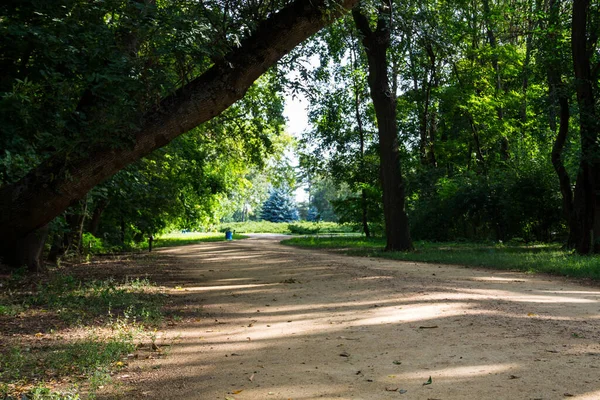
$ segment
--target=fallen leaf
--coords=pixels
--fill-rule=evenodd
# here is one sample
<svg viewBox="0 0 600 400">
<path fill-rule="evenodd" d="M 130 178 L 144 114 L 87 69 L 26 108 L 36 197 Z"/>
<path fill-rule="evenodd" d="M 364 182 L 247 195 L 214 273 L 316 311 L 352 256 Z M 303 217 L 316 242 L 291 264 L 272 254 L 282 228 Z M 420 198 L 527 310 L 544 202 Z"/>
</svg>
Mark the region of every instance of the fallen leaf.
<svg viewBox="0 0 600 400">
<path fill-rule="evenodd" d="M 439 327 L 436 325 L 432 325 L 434 326 L 419 326 L 419 329 L 434 329 Z"/>
<path fill-rule="evenodd" d="M 574 395 L 569 393 L 564 393 L 563 396 L 566 397 L 574 397 Z"/>
<path fill-rule="evenodd" d="M 253 374 L 249 377 L 249 381 L 252 382 L 253 382 L 254 378 L 255 375 Z"/>
<path fill-rule="evenodd" d="M 514 375 L 510 375 L 509 378 L 509 379 L 513 380 L 511 379 L 518 379 L 521 377 Z"/>
<path fill-rule="evenodd" d="M 533 313 L 528 313 L 527 316 L 532 317 L 537 316 L 537 314 Z"/>
<path fill-rule="evenodd" d="M 396 388 L 385 387 L 385 391 L 392 392 L 398 391 L 400 389 L 396 387 Z"/>
<path fill-rule="evenodd" d="M 430 376 L 427 382 L 423 383 L 423 386 L 432 384 L 432 377 Z"/>
<path fill-rule="evenodd" d="M 240 390 L 236 390 L 231 393 L 233 394 L 238 394 L 242 392 L 243 390 L 244 389 Z"/>
<path fill-rule="evenodd" d="M 401 389 L 399 391 L 400 394 L 404 394 L 407 393 L 407 390 Z"/>
<path fill-rule="evenodd" d="M 343 352 L 339 354 L 339 356 L 344 357 L 350 357 L 350 354 L 346 352 Z"/>
<path fill-rule="evenodd" d="M 393 360 L 393 364 L 397 365 L 401 365 L 403 363 L 400 361 L 395 360 L 394 362 Z"/>
</svg>

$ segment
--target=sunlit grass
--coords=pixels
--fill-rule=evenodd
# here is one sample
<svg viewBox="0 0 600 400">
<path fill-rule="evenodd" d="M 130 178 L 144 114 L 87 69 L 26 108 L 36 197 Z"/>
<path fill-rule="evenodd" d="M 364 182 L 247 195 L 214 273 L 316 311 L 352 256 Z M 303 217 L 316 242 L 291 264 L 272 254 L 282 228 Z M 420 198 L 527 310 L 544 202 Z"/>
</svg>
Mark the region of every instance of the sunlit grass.
<svg viewBox="0 0 600 400">
<path fill-rule="evenodd" d="M 536 273 L 543 273 L 600 280 L 600 256 L 581 256 L 564 250 L 557 244 L 513 245 L 498 243 L 465 243 L 455 242 L 445 243 L 415 242 L 415 252 L 384 252 L 385 238 L 369 238 L 327 237 L 317 238 L 295 238 L 287 240 L 281 243 L 295 246 L 339 250 L 349 255 L 377 257 L 409 261 L 453 264 L 509 270 L 515 270 Z"/>
<path fill-rule="evenodd" d="M 207 242 L 211 242 L 226 241 L 225 234 L 221 232 L 192 232 L 188 233 L 171 233 L 162 235 L 156 239 L 153 244 L 154 247 L 168 247 Z M 234 240 L 242 239 L 246 238 L 246 236 L 235 234 L 233 236 Z"/>
<path fill-rule="evenodd" d="M 79 278 L 58 272 L 35 280 L 23 275 L 14 274 L 0 286 L 0 324 L 6 324 L 2 335 L 16 338 L 0 348 L 0 399 L 80 399 L 80 383 L 84 386 L 88 398 L 93 398 L 96 390 L 111 381 L 111 374 L 126 366 L 126 356 L 134 351 L 142 340 L 152 340 L 156 327 L 164 318 L 162 308 L 166 301 L 165 294 L 146 278 L 125 279 L 121 281 L 110 278 L 103 279 Z M 74 386 L 65 392 L 56 386 L 64 378 Z"/>
</svg>

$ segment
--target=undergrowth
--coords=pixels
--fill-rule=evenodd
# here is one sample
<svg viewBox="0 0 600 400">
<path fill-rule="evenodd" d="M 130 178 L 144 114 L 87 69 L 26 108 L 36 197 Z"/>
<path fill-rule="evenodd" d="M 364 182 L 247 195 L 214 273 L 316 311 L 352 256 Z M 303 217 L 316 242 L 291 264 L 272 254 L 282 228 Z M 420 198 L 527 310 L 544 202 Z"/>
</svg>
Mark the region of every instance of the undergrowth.
<svg viewBox="0 0 600 400">
<path fill-rule="evenodd" d="M 4 325 L 2 335 L 15 338 L 5 346 L 0 347 L 0 399 L 49 399 L 79 399 L 83 390 L 88 398 L 94 398 L 99 387 L 111 382 L 111 375 L 126 365 L 127 355 L 135 351 L 142 341 L 155 341 L 156 327 L 164 318 L 162 308 L 165 301 L 165 295 L 146 278 L 126 279 L 120 282 L 112 278 L 83 280 L 67 274 L 57 273 L 49 277 L 36 281 L 16 273 L 2 283 L 0 294 L 0 324 Z M 64 328 L 76 328 L 65 333 Z"/>
</svg>

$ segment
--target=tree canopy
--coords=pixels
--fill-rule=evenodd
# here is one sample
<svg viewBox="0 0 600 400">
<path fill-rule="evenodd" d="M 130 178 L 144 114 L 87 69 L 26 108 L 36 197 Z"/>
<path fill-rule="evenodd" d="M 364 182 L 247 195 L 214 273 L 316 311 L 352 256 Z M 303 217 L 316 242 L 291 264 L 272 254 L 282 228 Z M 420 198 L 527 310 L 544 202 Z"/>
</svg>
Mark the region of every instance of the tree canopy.
<svg viewBox="0 0 600 400">
<path fill-rule="evenodd" d="M 0 7 L 0 69 L 0 255 L 5 263 L 32 263 L 46 237 L 45 228 L 52 221 L 52 246 L 62 248 L 73 246 L 60 232 L 95 232 L 122 242 L 127 235 L 152 235 L 170 225 L 191 229 L 210 225 L 235 212 L 245 216 L 264 201 L 271 180 L 295 180 L 289 168 L 275 166 L 283 156 L 283 91 L 301 91 L 309 100 L 310 127 L 300 142 L 302 175 L 313 190 L 306 210 L 356 224 L 367 235 L 384 231 L 388 250 L 411 250 L 411 237 L 427 239 L 559 240 L 583 254 L 600 252 L 600 128 L 597 121 L 599 3 L 590 0 L 550 1 L 345 0 L 209 1 L 163 0 L 54 1 L 5 1 Z"/>
</svg>

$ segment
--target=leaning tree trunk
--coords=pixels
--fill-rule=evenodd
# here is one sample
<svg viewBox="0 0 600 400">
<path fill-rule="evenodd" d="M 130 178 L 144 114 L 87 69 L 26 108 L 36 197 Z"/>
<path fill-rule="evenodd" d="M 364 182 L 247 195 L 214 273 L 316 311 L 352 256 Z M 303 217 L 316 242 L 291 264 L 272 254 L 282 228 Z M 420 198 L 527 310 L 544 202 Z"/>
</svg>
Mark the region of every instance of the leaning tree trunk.
<svg viewBox="0 0 600 400">
<path fill-rule="evenodd" d="M 580 165 L 575 189 L 574 204 L 575 223 L 576 229 L 574 237 L 576 251 L 581 254 L 600 253 L 600 148 L 599 139 L 600 127 L 596 117 L 595 102 L 590 62 L 591 50 L 597 43 L 589 43 L 588 38 L 593 35 L 588 32 L 589 0 L 574 0 L 572 18 L 572 48 L 577 97 L 580 115 L 580 126 L 581 148 Z"/>
<path fill-rule="evenodd" d="M 391 92 L 387 70 L 387 50 L 390 45 L 390 32 L 387 19 L 384 12 L 380 17 L 375 31 L 371 30 L 368 20 L 358 9 L 353 9 L 353 15 L 355 24 L 363 36 L 363 45 L 368 58 L 369 74 L 368 80 L 378 125 L 381 181 L 383 190 L 383 199 L 386 239 L 386 251 L 401 251 L 412 250 L 413 246 L 410 234 L 408 220 L 405 210 L 405 198 L 404 183 L 402 178 L 397 130 L 395 93 Z"/>
<path fill-rule="evenodd" d="M 86 195 L 89 190 L 114 174 L 124 167 L 168 143 L 180 135 L 217 116 L 236 101 L 242 98 L 253 82 L 296 46 L 354 6 L 359 0 L 340 0 L 332 4 L 326 0 L 297 0 L 273 14 L 260 24 L 257 30 L 204 73 L 161 101 L 153 110 L 142 116 L 139 128 L 131 132 L 132 145 L 116 147 L 101 143 L 83 144 L 75 148 L 60 152 L 49 158 L 17 182 L 0 189 L 0 258 L 7 263 L 14 264 L 15 257 L 14 250 L 29 235 L 48 223 L 72 204 Z"/>
</svg>

